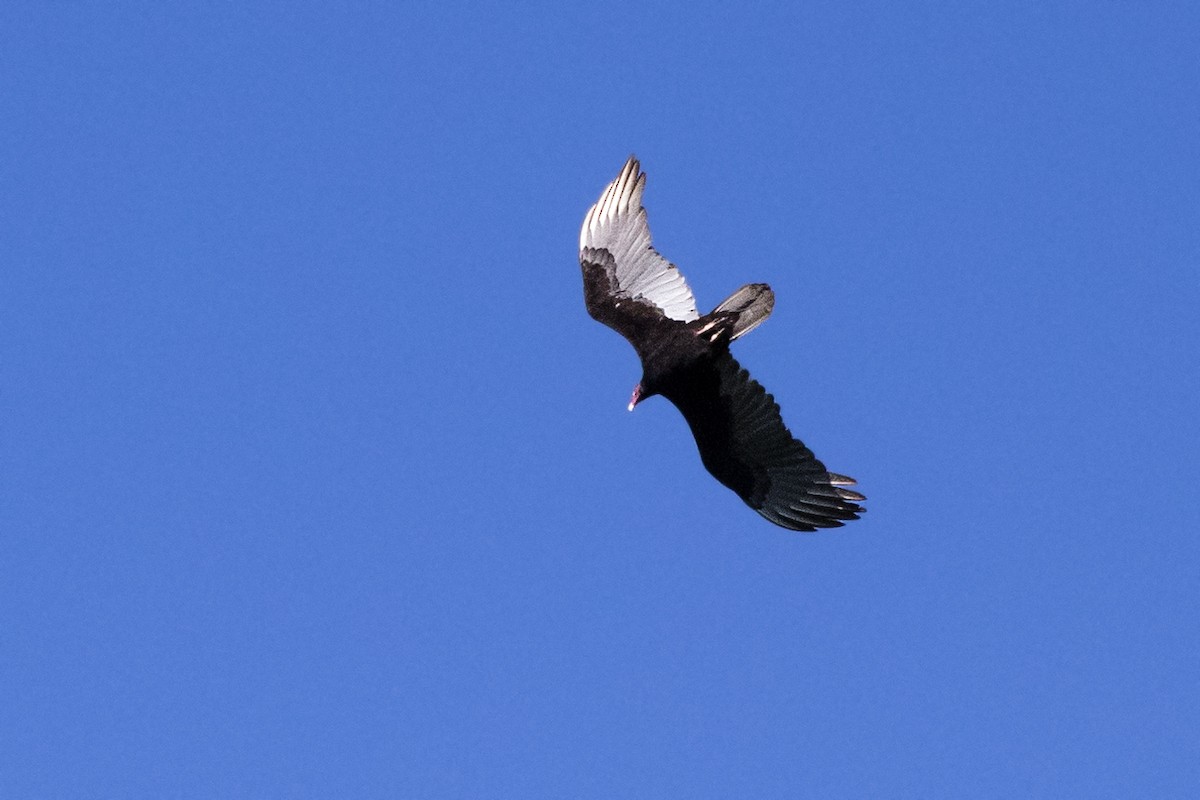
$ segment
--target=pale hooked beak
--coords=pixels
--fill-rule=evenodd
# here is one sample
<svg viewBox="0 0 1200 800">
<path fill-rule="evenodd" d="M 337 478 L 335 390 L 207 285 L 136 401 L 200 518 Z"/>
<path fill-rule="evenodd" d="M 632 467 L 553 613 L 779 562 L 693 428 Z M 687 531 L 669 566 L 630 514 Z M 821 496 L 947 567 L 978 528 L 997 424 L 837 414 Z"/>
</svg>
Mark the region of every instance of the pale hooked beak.
<svg viewBox="0 0 1200 800">
<path fill-rule="evenodd" d="M 640 383 L 634 388 L 628 408 L 631 413 L 639 401 L 640 403 L 642 392 L 642 387 Z"/>
</svg>

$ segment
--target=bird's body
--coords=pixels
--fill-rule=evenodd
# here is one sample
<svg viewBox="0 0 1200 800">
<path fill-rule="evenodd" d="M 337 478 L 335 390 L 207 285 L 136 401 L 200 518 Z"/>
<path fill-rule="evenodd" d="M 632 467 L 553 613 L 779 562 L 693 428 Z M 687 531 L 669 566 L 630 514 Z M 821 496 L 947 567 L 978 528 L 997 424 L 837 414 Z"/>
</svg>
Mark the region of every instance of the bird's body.
<svg viewBox="0 0 1200 800">
<path fill-rule="evenodd" d="M 729 352 L 729 343 L 761 324 L 772 311 L 774 296 L 766 284 L 745 285 L 707 315 L 699 316 L 692 294 L 680 272 L 653 248 L 641 198 L 646 180 L 633 156 L 585 217 L 580 236 L 580 254 L 586 307 L 591 316 L 622 334 L 635 347 L 644 371 L 628 407 L 658 393 L 672 402 L 688 421 L 706 469 L 764 517 L 783 527 L 806 531 L 837 526 L 861 513 L 863 496 L 843 487 L 855 481 L 827 471 L 810 450 L 788 432 L 773 398 L 741 367 Z"/>
</svg>

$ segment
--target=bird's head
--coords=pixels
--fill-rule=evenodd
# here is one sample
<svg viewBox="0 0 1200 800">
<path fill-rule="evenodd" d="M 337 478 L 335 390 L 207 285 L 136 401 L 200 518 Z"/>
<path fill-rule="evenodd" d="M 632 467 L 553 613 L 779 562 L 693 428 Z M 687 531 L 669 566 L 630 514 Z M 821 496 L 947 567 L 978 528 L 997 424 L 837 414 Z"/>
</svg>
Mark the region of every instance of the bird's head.
<svg viewBox="0 0 1200 800">
<path fill-rule="evenodd" d="M 628 405 L 628 409 L 631 413 L 639 403 L 656 393 L 652 390 L 647 388 L 645 378 L 643 381 L 636 385 L 633 390 L 630 401 Z"/>
</svg>

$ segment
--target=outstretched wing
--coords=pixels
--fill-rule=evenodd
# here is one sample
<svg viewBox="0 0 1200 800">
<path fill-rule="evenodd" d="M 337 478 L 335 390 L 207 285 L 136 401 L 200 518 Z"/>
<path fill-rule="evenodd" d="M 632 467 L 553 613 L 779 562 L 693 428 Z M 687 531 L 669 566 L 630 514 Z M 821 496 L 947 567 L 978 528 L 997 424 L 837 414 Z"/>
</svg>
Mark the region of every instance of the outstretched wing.
<svg viewBox="0 0 1200 800">
<path fill-rule="evenodd" d="M 646 179 L 636 158 L 631 156 L 616 179 L 608 185 L 597 202 L 588 211 L 580 231 L 580 257 L 585 289 L 585 300 L 589 314 L 632 340 L 642 326 L 664 317 L 684 323 L 698 318 L 694 298 L 680 271 L 653 248 L 645 209 L 641 205 Z"/>
<path fill-rule="evenodd" d="M 673 378 L 661 392 L 680 409 L 692 430 L 704 465 L 715 478 L 738 494 L 748 505 L 770 521 L 785 528 L 802 531 L 841 526 L 844 521 L 855 519 L 865 510 L 855 502 L 866 499 L 861 494 L 841 487 L 854 484 L 853 479 L 829 472 L 813 453 L 787 430 L 773 397 L 745 371 L 727 351 L 716 350 Z"/>
</svg>

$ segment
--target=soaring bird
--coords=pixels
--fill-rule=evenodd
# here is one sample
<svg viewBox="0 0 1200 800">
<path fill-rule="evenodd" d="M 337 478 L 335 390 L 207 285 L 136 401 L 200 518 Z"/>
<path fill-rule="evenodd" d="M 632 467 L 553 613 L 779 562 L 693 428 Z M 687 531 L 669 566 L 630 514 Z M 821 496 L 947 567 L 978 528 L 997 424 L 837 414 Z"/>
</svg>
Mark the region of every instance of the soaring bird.
<svg viewBox="0 0 1200 800">
<path fill-rule="evenodd" d="M 863 513 L 863 495 L 844 487 L 857 483 L 852 478 L 831 472 L 786 428 L 775 400 L 730 354 L 730 343 L 760 325 L 773 310 L 774 296 L 768 284 L 746 284 L 708 314 L 699 316 L 694 298 L 681 272 L 654 249 L 642 198 L 647 178 L 633 155 L 588 212 L 581 227 L 579 252 L 588 314 L 624 336 L 638 353 L 644 372 L 630 399 L 629 410 L 651 396 L 662 395 L 676 406 L 689 424 L 705 468 L 759 514 L 779 526 L 800 532 L 839 526 Z"/>
</svg>

